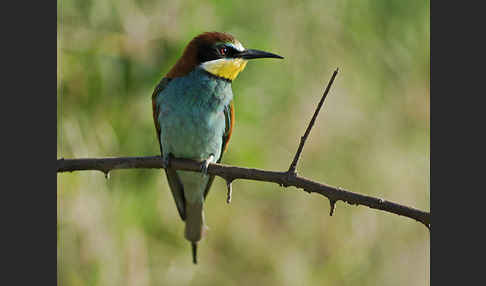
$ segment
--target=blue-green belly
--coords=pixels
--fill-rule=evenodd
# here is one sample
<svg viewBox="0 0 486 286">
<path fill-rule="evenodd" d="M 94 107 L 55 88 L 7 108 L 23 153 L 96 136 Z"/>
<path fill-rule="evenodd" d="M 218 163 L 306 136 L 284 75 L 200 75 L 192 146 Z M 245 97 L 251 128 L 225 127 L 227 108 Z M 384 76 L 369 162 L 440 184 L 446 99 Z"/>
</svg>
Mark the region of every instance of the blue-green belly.
<svg viewBox="0 0 486 286">
<path fill-rule="evenodd" d="M 159 121 L 161 132 L 160 136 L 163 156 L 167 156 L 169 153 L 176 157 L 203 160 L 207 159 L 210 155 L 214 155 L 215 160 L 220 158 L 222 150 L 222 140 L 226 125 L 225 121 L 224 108 L 233 98 L 230 82 L 212 77 L 204 71 L 197 69 L 185 77 L 173 79 L 157 98 L 157 103 L 159 107 Z M 181 171 L 177 171 L 184 187 L 184 195 L 189 202 L 203 201 L 203 194 L 210 176 L 204 176 L 200 173 Z"/>
</svg>

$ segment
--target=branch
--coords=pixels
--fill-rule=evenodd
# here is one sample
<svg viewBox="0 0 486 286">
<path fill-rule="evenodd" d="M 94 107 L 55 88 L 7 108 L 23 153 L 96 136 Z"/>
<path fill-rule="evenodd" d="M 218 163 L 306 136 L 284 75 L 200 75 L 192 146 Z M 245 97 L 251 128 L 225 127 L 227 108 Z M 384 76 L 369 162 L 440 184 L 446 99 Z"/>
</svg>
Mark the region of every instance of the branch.
<svg viewBox="0 0 486 286">
<path fill-rule="evenodd" d="M 302 151 L 306 140 L 309 135 L 311 130 L 314 125 L 315 121 L 320 110 L 328 93 L 333 82 L 339 70 L 338 67 L 334 72 L 330 80 L 320 101 L 308 126 L 305 132 L 304 136 L 301 137 L 300 143 L 298 149 L 290 166 L 288 171 L 290 175 L 292 175 L 296 174 L 296 167 Z"/>
<path fill-rule="evenodd" d="M 297 175 L 296 167 L 304 146 L 305 142 L 308 137 L 331 86 L 338 72 L 337 68 L 333 74 L 306 130 L 304 136 L 302 136 L 298 149 L 287 172 L 268 171 L 259 169 L 247 168 L 218 164 L 209 164 L 207 172 L 209 174 L 219 176 L 225 179 L 228 191 L 227 196 L 227 203 L 231 202 L 232 182 L 236 179 L 243 179 L 277 183 L 278 184 L 285 187 L 292 186 L 299 188 L 309 193 L 318 193 L 328 198 L 330 202 L 330 215 L 333 215 L 335 207 L 336 201 L 343 201 L 352 205 L 364 205 L 368 207 L 403 216 L 413 219 L 422 223 L 430 230 L 430 212 L 426 212 L 382 199 L 351 192 L 337 187 L 328 186 Z M 164 168 L 162 160 L 160 156 L 154 156 L 150 157 L 132 157 L 110 158 L 76 159 L 57 159 L 58 164 L 57 173 L 62 172 L 86 170 L 98 170 L 104 173 L 107 178 L 111 170 L 118 169 L 147 168 Z M 174 169 L 189 171 L 200 172 L 204 162 L 187 159 L 175 158 L 170 159 L 170 167 Z"/>
<path fill-rule="evenodd" d="M 207 173 L 213 175 L 219 176 L 229 182 L 240 179 L 260 181 L 277 183 L 282 186 L 293 186 L 303 190 L 309 193 L 318 193 L 328 198 L 333 206 L 338 201 L 343 201 L 352 205 L 363 205 L 375 209 L 407 217 L 420 222 L 430 229 L 430 213 L 388 201 L 382 199 L 351 192 L 343 189 L 330 186 L 299 176 L 289 176 L 287 172 L 269 171 L 258 169 L 239 167 L 221 164 L 211 163 L 208 168 Z M 148 157 L 130 157 L 108 158 L 66 159 L 58 159 L 57 173 L 87 170 L 97 170 L 107 174 L 112 170 L 121 169 L 138 169 L 142 168 L 154 169 L 163 168 L 163 163 L 160 156 L 152 156 Z M 200 172 L 203 162 L 193 160 L 177 158 L 170 159 L 170 167 L 174 169 L 189 171 Z"/>
</svg>

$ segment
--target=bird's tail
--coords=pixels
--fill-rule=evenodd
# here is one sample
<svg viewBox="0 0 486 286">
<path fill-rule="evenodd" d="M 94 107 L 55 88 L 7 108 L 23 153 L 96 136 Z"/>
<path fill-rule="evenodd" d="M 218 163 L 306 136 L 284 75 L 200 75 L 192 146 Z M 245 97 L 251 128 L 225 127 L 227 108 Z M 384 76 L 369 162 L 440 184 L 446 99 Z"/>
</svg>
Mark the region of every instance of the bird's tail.
<svg viewBox="0 0 486 286">
<path fill-rule="evenodd" d="M 203 235 L 204 225 L 204 221 L 203 204 L 202 202 L 198 203 L 192 203 L 186 202 L 186 208 L 185 231 L 185 238 L 191 242 L 193 261 L 194 264 L 197 264 L 197 244 L 201 239 Z"/>
</svg>

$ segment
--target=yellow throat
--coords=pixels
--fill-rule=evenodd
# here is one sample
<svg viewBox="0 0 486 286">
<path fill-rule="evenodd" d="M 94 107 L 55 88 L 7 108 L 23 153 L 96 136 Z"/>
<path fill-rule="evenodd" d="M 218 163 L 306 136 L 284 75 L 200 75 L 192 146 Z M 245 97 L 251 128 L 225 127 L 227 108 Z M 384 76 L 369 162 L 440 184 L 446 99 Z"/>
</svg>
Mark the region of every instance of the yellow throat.
<svg viewBox="0 0 486 286">
<path fill-rule="evenodd" d="M 201 65 L 203 69 L 216 76 L 231 80 L 234 80 L 237 76 L 246 66 L 247 60 L 240 58 L 225 58 L 206 62 Z"/>
</svg>

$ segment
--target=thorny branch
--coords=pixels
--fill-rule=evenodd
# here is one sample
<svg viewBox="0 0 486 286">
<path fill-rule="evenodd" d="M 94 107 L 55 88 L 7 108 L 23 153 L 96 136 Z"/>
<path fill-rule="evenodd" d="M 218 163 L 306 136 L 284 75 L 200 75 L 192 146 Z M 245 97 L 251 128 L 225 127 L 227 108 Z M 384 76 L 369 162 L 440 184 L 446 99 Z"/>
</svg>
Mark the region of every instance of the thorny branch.
<svg viewBox="0 0 486 286">
<path fill-rule="evenodd" d="M 353 205 L 364 205 L 376 209 L 408 217 L 417 220 L 430 228 L 430 213 L 394 203 L 382 199 L 351 192 L 343 189 L 330 186 L 316 182 L 301 176 L 288 176 L 287 172 L 270 171 L 258 169 L 239 167 L 221 164 L 211 163 L 208 168 L 207 173 L 221 177 L 227 181 L 233 181 L 239 179 L 262 181 L 297 187 L 309 193 L 314 192 L 322 195 L 326 197 L 332 202 L 343 201 Z M 160 156 L 150 156 L 148 157 L 130 157 L 108 158 L 66 159 L 57 159 L 58 165 L 57 172 L 68 172 L 86 170 L 97 170 L 107 174 L 112 170 L 121 169 L 146 168 L 151 169 L 164 167 Z M 188 159 L 172 158 L 170 162 L 170 167 L 179 170 L 200 172 L 203 162 Z"/>
<path fill-rule="evenodd" d="M 231 200 L 232 182 L 237 179 L 253 180 L 276 183 L 284 187 L 293 186 L 310 193 L 314 192 L 322 195 L 328 198 L 330 202 L 330 215 L 332 216 L 334 211 L 336 202 L 342 201 L 352 205 L 363 205 L 375 209 L 407 217 L 422 223 L 430 230 L 430 213 L 402 205 L 382 199 L 351 192 L 338 187 L 334 187 L 319 183 L 298 175 L 295 169 L 305 142 L 315 121 L 321 107 L 338 71 L 336 68 L 329 82 L 310 123 L 303 137 L 301 137 L 301 141 L 296 154 L 288 171 L 282 172 L 240 167 L 214 163 L 209 164 L 207 171 L 208 174 L 219 176 L 226 181 L 228 190 L 227 199 L 228 204 Z M 156 168 L 163 168 L 163 163 L 160 156 L 151 156 L 147 157 L 90 158 L 80 159 L 58 159 L 57 173 L 87 170 L 97 170 L 103 172 L 108 177 L 110 170 L 122 169 L 145 168 L 151 169 Z M 179 170 L 200 172 L 203 162 L 188 159 L 178 158 L 172 158 L 170 161 L 170 167 Z"/>
</svg>

